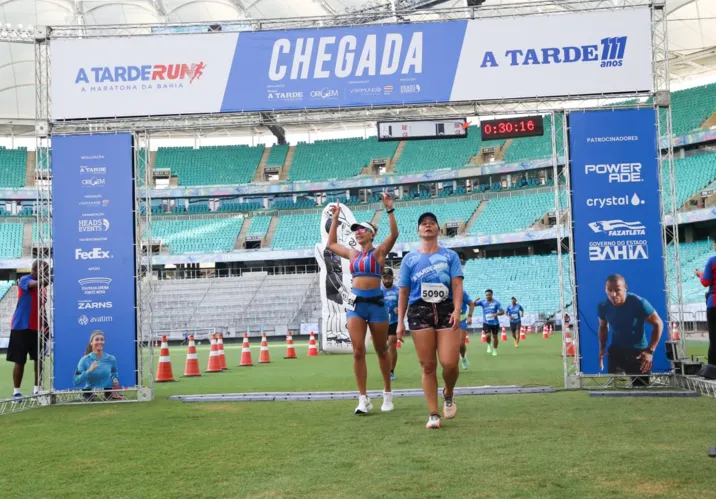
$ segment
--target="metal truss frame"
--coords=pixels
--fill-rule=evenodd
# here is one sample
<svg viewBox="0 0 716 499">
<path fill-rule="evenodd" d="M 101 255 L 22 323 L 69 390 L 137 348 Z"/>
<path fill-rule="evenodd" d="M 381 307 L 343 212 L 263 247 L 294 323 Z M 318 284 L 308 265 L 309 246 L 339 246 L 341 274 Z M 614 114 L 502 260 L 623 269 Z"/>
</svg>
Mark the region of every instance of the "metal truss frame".
<svg viewBox="0 0 716 499">
<path fill-rule="evenodd" d="M 49 143 L 54 134 L 106 133 L 131 132 L 135 139 L 135 227 L 138 331 L 137 344 L 139 388 L 125 392 L 126 400 L 151 400 L 153 393 L 153 364 L 152 333 L 153 297 L 151 251 L 144 251 L 143 243 L 151 240 L 151 207 L 150 190 L 141 188 L 139 165 L 142 158 L 149 165 L 148 148 L 151 135 L 169 131 L 241 129 L 268 125 L 267 115 L 271 125 L 307 125 L 434 117 L 487 116 L 538 113 L 552 113 L 552 164 L 555 175 L 555 203 L 557 211 L 560 313 L 564 314 L 570 307 L 576 315 L 574 257 L 569 243 L 572 233 L 570 196 L 563 202 L 560 195 L 570 192 L 569 170 L 565 167 L 561 178 L 558 169 L 558 157 L 568 157 L 568 134 L 566 114 L 569 110 L 653 106 L 661 110 L 657 126 L 659 137 L 671 135 L 666 11 L 662 0 L 624 0 L 617 4 L 609 0 L 545 0 L 504 5 L 421 11 L 398 11 L 384 22 L 430 22 L 463 19 L 480 19 L 594 11 L 612 11 L 649 6 L 652 13 L 654 91 L 614 94 L 544 97 L 525 99 L 442 103 L 360 108 L 238 113 L 61 121 L 53 120 L 51 110 L 49 45 L 51 39 L 139 36 L 152 36 L 152 25 L 65 26 L 37 28 L 35 34 L 36 68 L 36 130 L 38 150 L 38 168 L 50 168 Z M 360 25 L 365 23 L 365 13 L 351 13 L 339 16 L 287 19 L 248 20 L 223 23 L 242 27 L 247 30 L 275 30 Z M 573 388 L 633 386 L 635 376 L 586 376 L 580 372 L 579 358 L 564 357 L 565 386 Z M 52 387 L 52 355 L 42 358 L 42 394 L 34 404 L 23 402 L 22 407 L 78 402 L 85 403 L 79 392 L 53 392 Z M 673 224 L 665 228 L 664 241 L 674 245 L 674 262 L 665 261 L 667 291 L 682 308 L 677 226 Z M 675 214 L 675 191 L 673 161 L 673 150 L 670 146 L 660 160 L 666 167 L 668 179 L 661 179 L 662 188 L 668 187 L 672 199 L 671 214 Z M 38 225 L 51 223 L 51 192 L 49 186 L 38 189 Z M 37 248 L 50 254 L 52 246 L 51 234 L 39 229 Z M 673 385 L 674 375 L 652 375 L 652 386 Z M 52 326 L 52 286 L 48 286 L 47 323 Z M 677 291 L 668 289 L 672 268 L 676 271 Z M 151 172 L 145 168 L 143 185 L 150 185 Z M 40 347 L 51 352 L 52 341 L 48 340 Z M 578 353 L 578 328 L 573 340 Z M 182 27 L 201 25 L 206 23 L 176 25 Z M 639 103 L 650 96 L 654 102 Z M 5 404 L 0 403 L 0 415 Z"/>
</svg>

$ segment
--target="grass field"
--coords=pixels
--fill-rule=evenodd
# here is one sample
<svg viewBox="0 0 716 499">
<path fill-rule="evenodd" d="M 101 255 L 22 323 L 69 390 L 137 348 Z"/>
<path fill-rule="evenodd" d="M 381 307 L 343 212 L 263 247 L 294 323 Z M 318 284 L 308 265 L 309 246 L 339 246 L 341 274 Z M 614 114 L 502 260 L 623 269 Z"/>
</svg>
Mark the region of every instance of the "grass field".
<svg viewBox="0 0 716 499">
<path fill-rule="evenodd" d="M 427 413 L 422 398 L 396 399 L 396 411 L 382 415 L 378 409 L 366 417 L 353 416 L 355 401 L 188 404 L 166 400 L 172 394 L 355 389 L 350 356 L 305 357 L 306 344 L 298 343 L 299 360 L 283 361 L 284 347 L 279 344 L 271 348 L 273 364 L 237 369 L 241 349 L 226 346 L 230 371 L 156 386 L 156 402 L 142 404 L 80 405 L 37 409 L 0 418 L 0 497 L 77 497 L 96 493 L 112 497 L 396 497 L 566 497 L 716 497 L 716 460 L 707 457 L 708 446 L 716 445 L 716 401 L 705 397 L 686 399 L 592 399 L 584 392 L 561 391 L 554 394 L 508 395 L 457 398 L 459 414 L 439 431 L 424 430 Z M 520 384 L 562 386 L 562 366 L 557 336 L 547 341 L 532 336 L 517 349 L 505 343 L 495 358 L 486 355 L 478 339 L 469 346 L 470 369 L 460 374 L 459 386 Z M 394 388 L 419 387 L 419 368 L 409 340 L 401 351 Z M 369 355 L 369 389 L 381 388 L 375 355 Z M 183 371 L 185 348 L 172 348 L 173 373 L 178 377 Z M 0 366 L 0 394 L 10 393 L 10 364 Z M 206 367 L 208 348 L 200 348 L 200 366 Z M 697 344 L 690 352 L 703 354 L 706 344 Z M 254 362 L 259 350 L 254 343 Z"/>
</svg>

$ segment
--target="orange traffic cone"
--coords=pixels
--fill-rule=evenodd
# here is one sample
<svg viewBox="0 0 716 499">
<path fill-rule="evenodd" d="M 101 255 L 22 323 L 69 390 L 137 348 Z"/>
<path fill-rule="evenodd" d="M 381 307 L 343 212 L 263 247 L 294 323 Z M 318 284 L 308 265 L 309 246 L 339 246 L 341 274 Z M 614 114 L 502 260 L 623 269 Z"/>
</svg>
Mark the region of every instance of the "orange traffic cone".
<svg viewBox="0 0 716 499">
<path fill-rule="evenodd" d="M 566 356 L 573 357 L 575 356 L 575 348 L 573 340 L 569 331 L 566 332 L 565 342 L 565 346 Z"/>
<path fill-rule="evenodd" d="M 207 370 L 204 372 L 211 373 L 222 372 L 218 342 L 215 334 L 211 334 L 210 341 L 211 348 L 209 357 L 208 362 Z"/>
<path fill-rule="evenodd" d="M 505 327 L 502 327 L 501 334 L 501 341 L 507 341 L 507 336 L 506 332 Z"/>
<path fill-rule="evenodd" d="M 520 341 L 524 340 L 526 339 L 525 328 L 524 326 L 521 326 L 520 331 Z"/>
<path fill-rule="evenodd" d="M 217 347 L 219 354 L 220 366 L 222 370 L 228 370 L 228 367 L 226 361 L 224 349 L 223 338 L 223 334 L 218 332 L 217 337 Z"/>
<path fill-rule="evenodd" d="M 253 366 L 252 358 L 251 353 L 250 346 L 247 333 L 244 333 L 242 349 L 241 360 L 239 366 L 240 367 Z"/>
<path fill-rule="evenodd" d="M 270 355 L 269 348 L 267 342 L 266 334 L 262 331 L 262 338 L 260 347 L 260 351 L 258 363 L 270 363 Z"/>
<path fill-rule="evenodd" d="M 287 346 L 287 352 L 286 357 L 283 358 L 285 359 L 297 359 L 295 348 L 293 342 L 292 335 L 289 331 L 286 338 Z"/>
<path fill-rule="evenodd" d="M 396 348 L 398 349 L 402 348 L 402 341 L 398 340 L 396 343 Z"/>
<path fill-rule="evenodd" d="M 173 374 L 170 356 L 166 334 L 162 338 L 160 355 L 155 382 L 171 382 L 175 381 Z"/>
<path fill-rule="evenodd" d="M 466 345 L 471 343 L 470 342 L 469 333 L 466 333 L 464 344 Z"/>
<path fill-rule="evenodd" d="M 542 335 L 543 339 L 549 339 L 549 327 L 548 325 L 544 325 Z"/>
<path fill-rule="evenodd" d="M 532 334 L 532 327 L 530 326 L 528 326 L 527 330 L 527 334 Z"/>
<path fill-rule="evenodd" d="M 193 335 L 190 335 L 189 338 L 187 355 L 186 359 L 184 377 L 192 377 L 201 376 L 196 349 L 195 343 Z"/>
<path fill-rule="evenodd" d="M 481 336 L 481 341 L 482 343 L 486 343 L 487 341 L 487 339 L 485 331 L 483 329 Z"/>
<path fill-rule="evenodd" d="M 678 324 L 675 322 L 672 323 L 671 340 L 674 341 L 679 341 L 680 339 L 680 334 L 678 328 Z"/>
<path fill-rule="evenodd" d="M 308 356 L 318 356 L 318 351 L 314 334 L 312 331 L 310 334 Z"/>
</svg>

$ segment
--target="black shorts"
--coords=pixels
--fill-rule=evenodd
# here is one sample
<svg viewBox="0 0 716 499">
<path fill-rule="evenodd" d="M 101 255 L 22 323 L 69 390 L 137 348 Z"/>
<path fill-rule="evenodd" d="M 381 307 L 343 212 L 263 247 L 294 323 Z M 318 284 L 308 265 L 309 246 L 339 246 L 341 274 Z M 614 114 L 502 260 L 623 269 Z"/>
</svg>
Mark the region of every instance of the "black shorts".
<svg viewBox="0 0 716 499">
<path fill-rule="evenodd" d="M 31 360 L 36 361 L 38 356 L 38 331 L 26 329 L 28 330 L 12 330 L 10 336 L 9 344 L 7 354 L 7 361 L 23 365 L 27 362 L 28 354 Z"/>
<path fill-rule="evenodd" d="M 487 334 L 495 334 L 495 335 L 499 334 L 499 325 L 495 325 L 483 324 L 483 331 Z"/>
<path fill-rule="evenodd" d="M 397 329 L 398 323 L 397 322 L 389 324 L 388 332 L 388 336 L 396 336 L 397 334 Z"/>
<path fill-rule="evenodd" d="M 425 329 L 451 329 L 450 318 L 454 310 L 454 305 L 452 300 L 447 300 L 438 304 L 432 304 L 422 300 L 418 300 L 409 306 L 407 312 L 408 326 L 411 331 L 417 331 Z"/>
<path fill-rule="evenodd" d="M 513 334 L 519 332 L 519 331 L 521 327 L 521 323 L 517 322 L 519 323 L 510 323 L 511 331 Z"/>
</svg>

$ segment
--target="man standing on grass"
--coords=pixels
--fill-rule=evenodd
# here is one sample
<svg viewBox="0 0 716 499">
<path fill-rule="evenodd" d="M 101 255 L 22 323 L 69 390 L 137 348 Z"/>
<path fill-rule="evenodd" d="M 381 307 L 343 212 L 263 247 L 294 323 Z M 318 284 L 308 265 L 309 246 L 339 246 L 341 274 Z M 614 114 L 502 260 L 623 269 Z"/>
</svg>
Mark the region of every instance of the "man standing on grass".
<svg viewBox="0 0 716 499">
<path fill-rule="evenodd" d="M 487 337 L 487 353 L 497 357 L 497 349 L 499 342 L 499 316 L 504 315 L 504 311 L 499 301 L 493 298 L 493 292 L 490 288 L 485 291 L 485 299 L 477 298 L 474 302 L 475 307 L 482 307 L 483 311 L 483 330 Z"/>
<path fill-rule="evenodd" d="M 605 289 L 608 298 L 598 305 L 600 351 L 599 356 L 600 366 L 603 370 L 603 361 L 608 352 L 608 373 L 612 374 L 623 373 L 629 375 L 651 373 L 653 356 L 663 331 L 663 322 L 651 304 L 643 298 L 635 294 L 626 292 L 628 288 L 623 276 L 616 273 L 607 277 Z M 649 376 L 642 376 L 635 380 L 635 384 L 648 386 Z M 653 327 L 648 342 L 645 331 L 646 322 Z M 607 342 L 611 335 L 611 342 L 607 350 Z"/>
<path fill-rule="evenodd" d="M 18 284 L 18 302 L 11 323 L 11 332 L 6 361 L 14 363 L 13 374 L 13 398 L 22 398 L 21 387 L 27 356 L 34 362 L 34 385 L 33 394 L 37 394 L 39 390 L 38 381 L 38 351 L 39 347 L 38 334 L 38 305 L 43 307 L 44 303 L 38 303 L 38 296 L 37 289 L 39 284 L 46 285 L 46 281 L 41 282 L 38 278 L 38 272 L 41 268 L 43 278 L 49 275 L 49 265 L 43 261 L 36 260 L 32 266 L 31 274 L 20 278 Z"/>
</svg>

